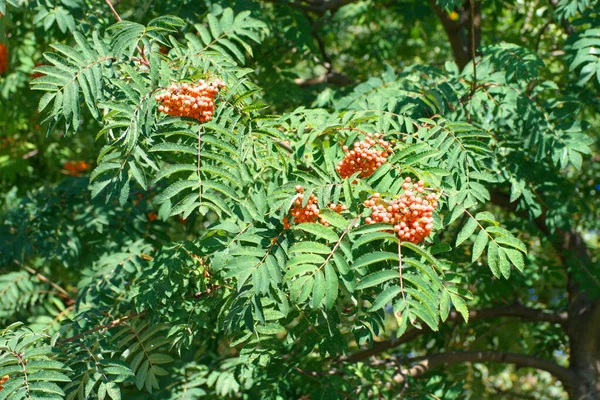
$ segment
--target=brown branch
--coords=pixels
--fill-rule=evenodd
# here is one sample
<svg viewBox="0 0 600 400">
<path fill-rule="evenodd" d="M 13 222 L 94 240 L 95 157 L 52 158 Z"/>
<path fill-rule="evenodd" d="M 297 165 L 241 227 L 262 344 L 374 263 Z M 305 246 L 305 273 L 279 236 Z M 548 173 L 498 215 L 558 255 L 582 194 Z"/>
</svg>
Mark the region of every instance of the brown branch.
<svg viewBox="0 0 600 400">
<path fill-rule="evenodd" d="M 122 22 L 122 19 L 115 9 L 113 5 L 110 0 L 105 0 L 105 1 L 111 10 L 113 14 L 117 20 L 118 22 Z"/>
<path fill-rule="evenodd" d="M 554 312 L 546 310 L 530 308 L 520 305 L 489 308 L 477 310 L 471 310 L 469 313 L 469 321 L 505 317 L 516 318 L 530 322 L 546 322 L 559 324 L 564 327 L 568 320 L 568 316 L 566 312 Z M 411 342 L 425 333 L 431 332 L 430 328 L 419 329 L 415 328 L 410 328 L 400 337 L 378 342 L 375 343 L 371 348 L 360 351 L 340 359 L 340 361 L 352 363 L 362 361 L 372 356 L 388 351 L 405 343 Z M 448 317 L 448 321 L 460 321 L 463 317 L 454 310 Z"/>
<path fill-rule="evenodd" d="M 13 261 L 24 269 L 31 274 L 35 276 L 41 281 L 47 283 L 61 294 L 61 296 L 72 303 L 72 299 L 69 293 L 63 288 L 33 268 L 26 265 L 22 265 L 16 260 Z"/>
<path fill-rule="evenodd" d="M 330 84 L 341 86 L 349 85 L 355 83 L 353 79 L 346 75 L 345 74 L 333 71 L 330 71 L 323 75 L 316 77 L 308 78 L 304 79 L 300 78 L 295 80 L 296 84 L 301 87 L 305 87 L 317 85 L 325 83 Z"/>
<path fill-rule="evenodd" d="M 27 159 L 32 157 L 40 153 L 40 149 L 35 149 L 29 152 L 28 152 L 22 156 L 23 159 Z"/>
<path fill-rule="evenodd" d="M 574 374 L 568 369 L 560 366 L 554 362 L 529 355 L 505 352 L 485 351 L 466 351 L 464 352 L 452 352 L 429 355 L 414 358 L 408 361 L 415 364 L 397 374 L 393 379 L 398 383 L 403 383 L 407 376 L 416 377 L 423 375 L 432 369 L 445 364 L 454 364 L 470 362 L 473 363 L 487 363 L 485 362 L 515 364 L 517 367 L 532 368 L 548 372 L 561 381 L 566 386 L 570 386 L 574 379 Z"/>
<path fill-rule="evenodd" d="M 91 329 L 69 338 L 60 341 L 56 344 L 60 345 L 72 342 L 82 337 L 95 332 L 102 330 L 107 330 L 115 327 L 120 325 L 125 322 L 131 319 L 141 317 L 145 315 L 147 311 L 141 311 L 143 312 L 133 314 L 114 320 L 107 324 L 101 325 Z"/>
<path fill-rule="evenodd" d="M 289 6 L 299 9 L 305 12 L 311 12 L 316 14 L 322 16 L 328 12 L 335 13 L 337 10 L 345 5 L 355 2 L 357 0 L 297 0 L 293 1 L 281 0 L 263 0 L 264 2 L 273 3 L 278 5 Z"/>
<path fill-rule="evenodd" d="M 274 143 L 283 149 L 287 152 L 291 154 L 295 153 L 294 152 L 294 149 L 290 146 L 289 141 L 277 141 Z"/>
<path fill-rule="evenodd" d="M 506 317 L 512 317 L 527 321 L 536 322 L 547 322 L 562 325 L 566 324 L 568 320 L 567 312 L 558 312 L 541 309 L 532 308 L 520 305 L 514 305 L 515 306 L 489 308 L 478 310 L 473 310 L 469 312 L 469 320 L 487 319 L 491 318 Z M 460 316 L 457 315 L 453 317 L 456 319 Z"/>
<path fill-rule="evenodd" d="M 409 328 L 401 337 L 378 342 L 375 342 L 371 348 L 365 349 L 341 358 L 340 362 L 354 363 L 362 361 L 371 357 L 372 356 L 388 351 L 405 343 L 411 342 L 425 333 L 431 331 L 428 327 L 422 330 L 415 328 Z"/>
<path fill-rule="evenodd" d="M 327 52 L 326 48 L 325 43 L 319 32 L 320 24 L 312 18 L 309 14 L 305 12 L 306 19 L 310 22 L 311 26 L 311 34 L 315 40 L 318 48 L 321 55 L 321 64 L 324 66 L 328 73 L 332 71 L 332 62 L 331 58 Z"/>
</svg>

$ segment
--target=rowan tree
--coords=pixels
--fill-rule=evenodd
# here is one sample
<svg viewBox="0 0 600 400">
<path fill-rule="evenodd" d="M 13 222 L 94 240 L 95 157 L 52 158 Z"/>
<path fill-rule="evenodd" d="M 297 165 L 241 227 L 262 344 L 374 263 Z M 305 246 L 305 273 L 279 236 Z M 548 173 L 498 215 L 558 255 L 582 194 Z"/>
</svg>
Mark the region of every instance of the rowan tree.
<svg viewBox="0 0 600 400">
<path fill-rule="evenodd" d="M 599 153 L 600 5 L 590 0 L 505 1 L 247 0 L 216 1 L 0 0 L 0 300 L 0 399 L 123 399 L 270 398 L 276 399 L 471 398 L 600 399 Z"/>
</svg>

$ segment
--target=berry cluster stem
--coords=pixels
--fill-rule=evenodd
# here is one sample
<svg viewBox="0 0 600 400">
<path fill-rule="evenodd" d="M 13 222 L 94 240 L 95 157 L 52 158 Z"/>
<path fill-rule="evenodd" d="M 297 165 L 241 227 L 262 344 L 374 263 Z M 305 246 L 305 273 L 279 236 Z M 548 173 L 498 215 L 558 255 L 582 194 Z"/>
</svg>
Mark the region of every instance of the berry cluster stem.
<svg viewBox="0 0 600 400">
<path fill-rule="evenodd" d="M 201 156 L 202 134 L 202 126 L 200 123 L 198 126 L 198 134 L 197 155 L 197 169 L 199 184 L 199 199 L 200 205 L 202 202 L 202 188 L 201 167 Z"/>
<path fill-rule="evenodd" d="M 403 241 L 399 240 L 397 250 L 399 263 L 398 265 L 399 273 L 399 277 L 401 292 L 402 297 L 404 302 L 406 302 L 405 293 L 404 294 L 403 276 L 402 255 L 401 246 L 402 248 L 402 242 Z"/>
</svg>

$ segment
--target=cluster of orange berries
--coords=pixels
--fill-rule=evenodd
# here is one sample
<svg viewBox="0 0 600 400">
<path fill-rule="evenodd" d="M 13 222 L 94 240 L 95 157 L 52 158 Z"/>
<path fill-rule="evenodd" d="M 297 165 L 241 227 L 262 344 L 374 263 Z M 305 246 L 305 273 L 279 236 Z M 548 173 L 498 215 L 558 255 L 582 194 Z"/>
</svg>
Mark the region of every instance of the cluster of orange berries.
<svg viewBox="0 0 600 400">
<path fill-rule="evenodd" d="M 6 45 L 2 43 L 0 43 L 0 74 L 2 74 L 7 71 L 8 65 L 8 49 Z"/>
<path fill-rule="evenodd" d="M 1 392 L 4 388 L 4 385 L 9 379 L 10 378 L 9 375 L 5 375 L 0 378 L 0 390 Z"/>
<path fill-rule="evenodd" d="M 298 194 L 296 196 L 293 207 L 291 208 L 290 213 L 294 223 L 298 224 L 306 222 L 318 222 L 325 226 L 331 226 L 328 222 L 319 216 L 320 210 L 317 204 L 318 198 L 313 194 L 310 195 L 306 204 L 303 208 L 302 205 L 304 198 L 304 189 L 301 185 L 296 185 L 295 189 Z M 334 211 L 340 213 L 347 210 L 345 205 L 330 203 L 329 208 Z M 290 218 L 284 217 L 282 221 L 283 223 L 284 229 L 289 229 L 291 225 Z"/>
<path fill-rule="evenodd" d="M 382 135 L 377 133 L 373 134 L 367 133 L 364 140 L 354 143 L 352 150 L 345 146 L 343 148 L 345 155 L 341 162 L 335 167 L 341 178 L 347 178 L 360 170 L 359 177 L 365 178 L 373 174 L 381 165 L 387 161 L 387 155 L 391 152 L 390 143 L 382 139 Z M 379 150 L 373 147 L 379 144 L 384 150 Z"/>
<path fill-rule="evenodd" d="M 198 120 L 202 123 L 212 120 L 214 112 L 214 99 L 220 89 L 226 85 L 219 79 L 218 79 L 208 84 L 205 80 L 201 80 L 196 84 L 172 84 L 167 88 L 167 92 L 156 96 L 154 99 L 162 104 L 158 107 L 158 111 L 169 115 L 176 116 L 190 117 Z"/>
<path fill-rule="evenodd" d="M 68 161 L 63 164 L 63 168 L 66 170 L 69 175 L 74 176 L 80 176 L 81 174 L 82 173 L 91 168 L 90 164 L 84 161 Z"/>
<path fill-rule="evenodd" d="M 301 185 L 296 185 L 295 189 L 297 193 L 293 206 L 290 211 L 290 215 L 293 217 L 293 221 L 297 224 L 308 222 L 315 222 L 319 219 L 325 226 L 326 222 L 319 218 L 320 211 L 317 204 L 318 198 L 313 194 L 310 195 L 306 204 L 303 208 L 302 204 L 304 199 L 304 189 Z M 290 228 L 290 221 L 288 217 L 284 217 L 282 221 L 285 229 Z"/>
<path fill-rule="evenodd" d="M 347 210 L 347 206 L 340 204 L 331 203 L 329 206 L 330 209 L 338 214 Z"/>
<path fill-rule="evenodd" d="M 407 176 L 403 184 L 404 193 L 398 198 L 388 201 L 382 200 L 379 193 L 373 194 L 369 199 L 364 202 L 364 206 L 371 208 L 372 212 L 370 216 L 365 219 L 366 224 L 385 223 L 393 224 L 395 233 L 401 241 L 411 242 L 416 244 L 421 242 L 430 234 L 433 227 L 433 211 L 438 205 L 438 197 L 435 193 L 425 194 L 424 181 L 419 181 L 413 184 L 411 178 Z"/>
</svg>

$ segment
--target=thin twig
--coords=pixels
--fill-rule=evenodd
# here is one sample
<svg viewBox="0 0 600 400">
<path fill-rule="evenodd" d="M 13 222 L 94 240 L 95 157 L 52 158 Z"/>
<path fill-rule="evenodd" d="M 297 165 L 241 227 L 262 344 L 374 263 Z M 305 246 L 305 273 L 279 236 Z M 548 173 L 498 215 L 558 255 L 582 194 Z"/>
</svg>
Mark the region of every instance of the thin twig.
<svg viewBox="0 0 600 400">
<path fill-rule="evenodd" d="M 321 56 L 321 62 L 322 66 L 328 71 L 326 72 L 331 72 L 333 68 L 332 65 L 332 61 L 326 49 L 325 44 L 322 38 L 319 33 L 319 29 L 315 21 L 305 12 L 306 19 L 307 18 L 311 24 L 312 29 L 311 31 L 312 35 L 316 42 Z"/>
<path fill-rule="evenodd" d="M 294 152 L 293 148 L 291 147 L 289 143 L 287 143 L 284 141 L 278 141 L 274 143 L 283 149 L 290 154 Z"/>
<path fill-rule="evenodd" d="M 115 327 L 131 319 L 141 317 L 145 315 L 147 311 L 141 311 L 143 312 L 133 314 L 114 320 L 107 324 L 101 325 L 79 334 L 69 338 L 63 340 L 58 342 L 59 345 L 67 343 L 72 342 L 82 337 L 87 335 L 101 330 L 110 329 Z"/>
<path fill-rule="evenodd" d="M 122 22 L 122 19 L 115 9 L 113 5 L 110 0 L 105 0 L 107 4 L 111 10 L 113 14 L 117 20 L 118 22 Z"/>
<path fill-rule="evenodd" d="M 546 322 L 561 325 L 564 330 L 569 319 L 568 312 L 558 310 L 552 311 L 537 309 L 519 305 L 515 306 L 501 306 L 469 311 L 469 321 L 482 320 L 500 318 L 515 318 L 528 323 Z M 388 351 L 404 344 L 411 342 L 425 333 L 432 332 L 430 328 L 426 327 L 422 329 L 410 328 L 401 336 L 378 342 L 375 343 L 371 348 L 359 350 L 352 354 L 339 358 L 340 362 L 356 363 Z M 462 316 L 457 311 L 451 311 L 447 320 L 462 323 Z"/>
<path fill-rule="evenodd" d="M 553 361 L 540 358 L 532 355 L 499 351 L 462 351 L 460 352 L 449 352 L 425 355 L 412 358 L 407 360 L 407 364 L 414 364 L 405 370 L 402 375 L 408 376 L 414 378 L 420 377 L 429 371 L 443 365 L 450 365 L 466 363 L 489 363 L 514 364 L 519 367 L 526 368 L 532 368 L 548 372 L 562 382 L 566 387 L 574 383 L 575 373 L 568 368 L 560 366 Z M 396 382 L 401 383 L 403 378 L 398 375 Z"/>
<path fill-rule="evenodd" d="M 136 49 L 140 54 L 141 58 L 140 62 L 149 67 L 149 62 L 143 51 L 143 49 L 138 45 L 136 45 Z M 111 1 L 109 0 L 105 0 L 105 1 L 111 10 L 118 22 L 122 22 L 122 19 L 114 7 Z"/>
<path fill-rule="evenodd" d="M 471 33 L 471 53 L 473 69 L 473 79 L 471 87 L 471 98 L 476 90 L 477 73 L 476 70 L 476 59 L 475 36 L 475 7 L 474 0 L 469 0 L 470 5 Z"/>
<path fill-rule="evenodd" d="M 363 216 L 364 212 L 362 212 L 356 216 L 344 230 L 341 235 L 339 239 L 336 243 L 333 248 L 329 253 L 328 256 L 319 268 L 312 273 L 311 276 L 315 275 L 317 271 L 319 271 L 324 268 L 329 261 L 331 259 L 335 252 L 341 244 L 342 241 L 346 234 L 350 233 L 349 232 L 358 220 Z"/>
<path fill-rule="evenodd" d="M 398 240 L 398 252 L 399 266 L 398 264 L 399 273 L 400 285 L 402 297 L 404 302 L 406 303 L 406 299 L 405 296 L 403 283 L 402 260 L 402 255 L 401 248 L 402 242 Z"/>
</svg>

